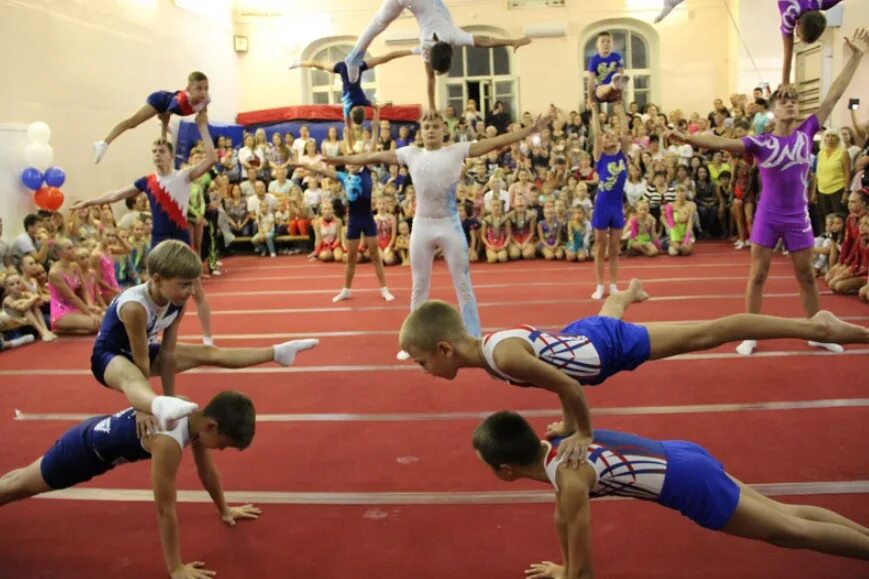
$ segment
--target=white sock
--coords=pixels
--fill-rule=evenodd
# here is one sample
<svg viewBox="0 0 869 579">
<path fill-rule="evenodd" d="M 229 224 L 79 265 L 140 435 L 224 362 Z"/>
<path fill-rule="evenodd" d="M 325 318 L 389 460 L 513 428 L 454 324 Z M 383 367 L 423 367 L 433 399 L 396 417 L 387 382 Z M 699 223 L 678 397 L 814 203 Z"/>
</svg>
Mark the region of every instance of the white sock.
<svg viewBox="0 0 869 579">
<path fill-rule="evenodd" d="M 171 423 L 190 414 L 199 408 L 197 404 L 173 397 L 167 396 L 156 396 L 152 402 L 151 407 L 151 412 L 158 420 L 162 429 L 166 429 L 171 427 Z"/>
<path fill-rule="evenodd" d="M 612 282 L 609 286 L 609 295 L 616 295 L 620 292 L 619 291 L 617 287 L 617 284 L 613 283 Z"/>
<path fill-rule="evenodd" d="M 684 0 L 665 0 L 665 4 L 663 10 L 655 20 L 654 22 L 658 23 L 662 20 L 679 4 Z"/>
<path fill-rule="evenodd" d="M 34 342 L 35 338 L 32 334 L 26 334 L 16 338 L 4 342 L 8 347 L 13 348 L 19 347 Z"/>
<path fill-rule="evenodd" d="M 274 361 L 285 367 L 287 367 L 293 364 L 297 353 L 310 349 L 319 344 L 319 339 L 303 339 L 301 340 L 295 340 L 286 342 L 273 346 L 274 352 Z"/>
<path fill-rule="evenodd" d="M 351 290 L 348 288 L 343 288 L 339 294 L 332 299 L 333 303 L 337 303 L 344 300 L 351 298 Z"/>
<path fill-rule="evenodd" d="M 737 354 L 738 353 L 741 355 L 746 356 L 751 355 L 757 346 L 757 342 L 754 340 L 745 340 L 736 347 Z"/>
<path fill-rule="evenodd" d="M 812 341 L 808 341 L 808 345 L 815 348 L 820 348 L 835 353 L 840 353 L 844 352 L 844 348 L 841 345 L 833 343 L 825 343 Z"/>
<path fill-rule="evenodd" d="M 214 346 L 214 340 L 212 336 L 203 336 L 202 341 L 203 345 L 210 346 Z"/>
<path fill-rule="evenodd" d="M 401 361 L 406 361 L 410 359 L 410 355 L 407 351 L 402 350 L 397 353 L 396 358 Z"/>
<path fill-rule="evenodd" d="M 385 301 L 389 302 L 394 300 L 395 299 L 394 295 L 392 295 L 386 286 L 380 288 L 380 291 L 382 296 Z"/>
<path fill-rule="evenodd" d="M 105 141 L 100 141 L 93 144 L 93 148 L 95 153 L 95 164 L 98 164 L 106 152 L 109 146 Z"/>
<path fill-rule="evenodd" d="M 591 296 L 591 298 L 595 300 L 599 300 L 603 298 L 604 292 L 605 290 L 603 285 L 602 284 L 598 284 L 595 291 L 594 292 Z"/>
</svg>

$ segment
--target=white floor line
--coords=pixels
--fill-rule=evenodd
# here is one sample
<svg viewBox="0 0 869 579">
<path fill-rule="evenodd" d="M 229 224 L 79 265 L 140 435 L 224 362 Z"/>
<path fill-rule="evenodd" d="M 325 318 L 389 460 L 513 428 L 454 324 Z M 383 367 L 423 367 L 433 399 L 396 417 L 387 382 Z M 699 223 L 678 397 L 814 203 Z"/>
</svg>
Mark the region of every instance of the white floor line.
<svg viewBox="0 0 869 579">
<path fill-rule="evenodd" d="M 483 268 L 472 268 L 471 276 L 472 280 L 485 275 L 510 275 L 521 274 L 542 275 L 561 272 L 581 272 L 578 266 L 555 267 L 543 269 L 537 268 L 509 267 L 501 267 L 494 266 Z M 228 275 L 213 281 L 215 284 L 236 283 L 247 283 L 253 281 L 265 281 L 274 280 L 287 281 L 289 276 L 255 276 L 249 277 L 243 276 L 235 277 Z M 661 265 L 644 265 L 620 264 L 619 270 L 620 274 L 637 270 L 660 269 L 677 269 L 684 270 L 687 266 L 685 262 L 681 264 Z M 746 280 L 751 263 L 747 262 L 709 264 L 705 263 L 690 263 L 690 269 L 701 269 L 731 267 L 744 267 Z M 304 279 L 329 279 L 344 280 L 343 268 L 337 268 L 330 274 L 305 275 Z M 356 278 L 376 277 L 373 271 L 365 271 L 369 268 L 359 267 L 356 274 Z M 432 276 L 450 276 L 449 272 L 444 265 L 444 268 L 435 267 Z M 771 268 L 787 267 L 789 272 L 793 269 L 788 263 L 772 262 Z M 590 279 L 581 283 L 593 285 L 593 281 Z M 625 279 L 639 276 L 624 275 Z M 387 268 L 387 281 L 391 277 Z M 206 284 L 206 292 L 211 282 Z M 325 264 L 324 268 L 331 267 Z"/>
<path fill-rule="evenodd" d="M 287 368 L 275 366 L 260 366 L 248 368 L 233 369 L 206 367 L 189 370 L 184 374 L 226 374 L 241 375 L 245 374 L 320 373 L 328 372 L 343 373 L 374 372 L 420 371 L 417 365 L 408 363 L 403 365 L 325 365 L 295 366 Z M 840 354 L 819 350 L 779 351 L 756 352 L 750 356 L 743 356 L 735 352 L 707 353 L 687 354 L 655 361 L 656 365 L 673 361 L 720 360 L 751 360 L 771 358 L 782 358 L 816 356 L 860 356 L 869 354 L 869 348 L 846 350 Z M 89 376 L 92 372 L 88 369 L 50 369 L 30 369 L 0 370 L 0 376 Z"/>
<path fill-rule="evenodd" d="M 283 290 L 243 291 L 211 291 L 207 292 L 208 297 L 234 297 L 276 295 L 334 295 L 340 288 L 329 288 L 325 289 Z M 642 280 L 644 284 L 694 282 L 745 281 L 746 275 L 738 276 L 702 277 L 670 278 L 651 278 Z M 578 284 L 572 281 L 550 282 L 534 282 L 528 281 L 522 283 L 521 287 L 568 287 L 575 288 Z M 489 289 L 517 288 L 516 283 L 502 283 L 498 284 L 474 284 L 474 290 Z M 352 293 L 357 294 L 363 293 L 380 294 L 380 288 L 354 288 Z M 411 291 L 411 286 L 390 286 L 391 291 Z M 454 289 L 452 285 L 432 286 L 431 291 Z M 793 280 L 793 276 L 769 276 L 769 280 L 784 279 Z"/>
<path fill-rule="evenodd" d="M 225 491 L 226 502 L 239 503 L 300 505 L 391 505 L 510 504 L 548 503 L 554 499 L 553 491 L 488 491 L 446 492 L 317 492 L 244 491 Z M 750 486 L 768 496 L 794 496 L 869 493 L 869 480 L 856 480 L 852 481 L 792 482 L 756 484 Z M 149 489 L 72 488 L 37 496 L 41 499 L 122 502 L 153 502 L 153 491 Z M 177 501 L 185 503 L 212 503 L 207 491 L 178 490 Z M 620 496 L 594 500 L 629 500 Z"/>
<path fill-rule="evenodd" d="M 239 309 L 211 309 L 212 316 L 236 315 L 257 316 L 261 315 L 290 314 L 336 313 L 375 311 L 402 311 L 406 312 L 408 307 L 406 303 L 394 304 L 388 305 L 368 305 L 354 307 L 350 305 L 295 308 Z M 568 299 L 510 300 L 478 302 L 478 309 L 498 307 L 517 307 L 535 305 L 565 305 L 592 304 L 603 305 L 603 301 L 595 300 L 588 298 L 570 298 Z M 650 298 L 646 303 L 676 301 L 703 300 L 744 300 L 744 293 L 734 293 L 671 295 Z M 799 297 L 799 292 L 764 293 L 764 300 Z M 194 308 L 190 308 L 186 315 L 191 316 L 198 315 Z M 819 292 L 823 296 L 831 294 L 831 292 Z M 344 304 L 352 303 L 345 300 Z"/>
<path fill-rule="evenodd" d="M 864 398 L 794 401 L 778 401 L 766 402 L 624 407 L 599 407 L 591 409 L 594 416 L 695 414 L 766 411 L 805 410 L 832 408 L 850 408 L 869 407 L 869 399 Z M 375 413 L 363 414 L 341 413 L 265 414 L 257 414 L 257 423 L 276 422 L 280 423 L 295 422 L 409 422 L 467 420 L 483 420 L 495 410 L 473 412 L 411 413 Z M 98 413 L 32 413 L 15 410 L 15 421 L 47 421 L 78 422 L 99 415 Z M 557 409 L 521 410 L 525 418 L 553 418 L 561 416 L 561 410 Z"/>
</svg>

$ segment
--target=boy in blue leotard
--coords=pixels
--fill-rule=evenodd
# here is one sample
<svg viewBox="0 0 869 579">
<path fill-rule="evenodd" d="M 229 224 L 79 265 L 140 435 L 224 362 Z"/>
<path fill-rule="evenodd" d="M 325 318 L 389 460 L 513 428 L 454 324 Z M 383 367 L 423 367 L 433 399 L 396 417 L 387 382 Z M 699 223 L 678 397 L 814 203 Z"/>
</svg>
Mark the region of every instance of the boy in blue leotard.
<svg viewBox="0 0 869 579">
<path fill-rule="evenodd" d="M 596 43 L 598 52 L 590 59 L 587 71 L 588 78 L 587 80 L 588 92 L 587 107 L 591 109 L 594 102 L 618 102 L 622 97 L 622 93 L 630 78 L 624 74 L 624 61 L 622 55 L 612 50 L 613 40 L 611 33 L 604 31 L 598 35 Z"/>
<path fill-rule="evenodd" d="M 499 479 L 510 482 L 520 479 L 530 479 L 553 485 L 556 493 L 555 525 L 562 551 L 563 565 L 546 561 L 532 565 L 525 572 L 527 578 L 546 579 L 592 577 L 590 500 L 604 496 L 617 496 L 652 501 L 679 512 L 701 526 L 736 536 L 764 541 L 780 547 L 811 550 L 843 557 L 869 560 L 869 529 L 834 512 L 819 507 L 779 503 L 761 494 L 728 474 L 720 463 L 699 445 L 684 441 L 659 441 L 621 432 L 595 429 L 589 451 L 588 462 L 578 469 L 565 468 L 558 456 L 559 440 L 541 441 L 523 417 L 516 413 L 504 411 L 489 416 L 474 432 L 473 445 L 480 459 L 490 467 Z"/>
<path fill-rule="evenodd" d="M 346 63 L 342 61 L 337 62 L 332 65 L 318 61 L 298 61 L 290 65 L 290 69 L 301 67 L 317 69 L 339 75 L 342 81 L 342 95 L 343 115 L 345 119 L 349 118 L 352 110 L 357 107 L 371 107 L 372 105 L 361 86 L 362 80 L 361 73 L 396 59 L 412 55 L 414 51 L 408 50 L 392 51 L 381 57 L 367 57 L 359 67 L 360 75 L 354 83 L 349 77 Z"/>
<path fill-rule="evenodd" d="M 74 486 L 110 471 L 117 465 L 151 459 L 151 478 L 158 515 L 162 546 L 168 571 L 174 579 L 210 576 L 214 573 L 203 568 L 203 563 L 184 563 L 180 551 L 180 538 L 176 510 L 176 479 L 183 449 L 191 445 L 201 483 L 212 498 L 223 522 L 233 527 L 238 519 L 257 519 L 261 511 L 252 505 L 230 507 L 225 500 L 218 471 L 209 454 L 209 450 L 222 450 L 229 447 L 243 450 L 251 444 L 255 431 L 255 410 L 250 400 L 239 392 L 225 391 L 216 395 L 204 408 L 178 421 L 174 428 L 141 438 L 137 431 L 135 410 L 130 408 L 114 414 L 89 418 L 65 432 L 44 455 L 26 467 L 14 470 L 0 478 L 0 506 L 41 494 Z"/>
<path fill-rule="evenodd" d="M 526 325 L 486 335 L 481 339 L 469 335 L 457 310 L 445 302 L 434 300 L 423 303 L 405 319 L 399 334 L 400 345 L 428 374 L 452 380 L 463 367 L 485 369 L 493 377 L 518 386 L 543 388 L 559 395 L 564 413 L 564 421 L 550 425 L 549 436 L 567 436 L 559 451 L 569 457 L 573 466 L 581 462 L 592 439 L 590 414 L 580 385 L 598 385 L 614 374 L 635 369 L 645 362 L 713 348 L 728 342 L 749 339 L 799 338 L 825 342 L 844 340 L 838 343 L 869 343 L 869 329 L 844 322 L 829 312 L 823 311 L 808 319 L 790 319 L 752 314 L 738 314 L 704 322 L 632 324 L 621 320 L 630 304 L 648 299 L 640 281 L 634 279 L 626 290 L 608 298 L 597 316 L 576 320 L 557 333 L 551 334 Z"/>
</svg>

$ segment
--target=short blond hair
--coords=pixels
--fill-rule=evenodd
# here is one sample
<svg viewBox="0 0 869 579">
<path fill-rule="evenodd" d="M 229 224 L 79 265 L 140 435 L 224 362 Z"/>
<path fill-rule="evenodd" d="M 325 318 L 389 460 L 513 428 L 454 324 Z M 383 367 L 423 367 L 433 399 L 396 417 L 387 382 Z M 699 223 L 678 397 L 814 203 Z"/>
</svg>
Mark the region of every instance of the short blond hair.
<svg viewBox="0 0 869 579">
<path fill-rule="evenodd" d="M 403 323 L 399 335 L 400 347 L 406 351 L 412 350 L 423 353 L 434 352 L 440 342 L 454 343 L 469 337 L 460 314 L 452 305 L 440 300 L 431 300 L 424 303 L 411 313 Z"/>
<path fill-rule="evenodd" d="M 201 261 L 189 246 L 179 240 L 164 240 L 151 250 L 147 258 L 147 270 L 150 276 L 157 275 L 165 279 L 196 279 L 201 276 L 202 268 Z"/>
</svg>

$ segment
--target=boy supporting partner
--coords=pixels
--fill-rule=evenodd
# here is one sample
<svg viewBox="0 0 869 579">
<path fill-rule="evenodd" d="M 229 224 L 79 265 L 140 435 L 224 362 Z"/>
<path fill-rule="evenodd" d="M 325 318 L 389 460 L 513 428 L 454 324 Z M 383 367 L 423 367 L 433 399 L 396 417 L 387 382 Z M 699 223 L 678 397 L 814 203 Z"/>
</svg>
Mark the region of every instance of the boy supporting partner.
<svg viewBox="0 0 869 579">
<path fill-rule="evenodd" d="M 209 450 L 231 447 L 243 450 L 249 446 L 255 433 L 255 412 L 252 402 L 245 396 L 237 392 L 225 391 L 216 395 L 202 410 L 180 420 L 173 429 L 160 431 L 141 439 L 137 432 L 134 408 L 130 408 L 114 414 L 89 418 L 65 432 L 44 455 L 26 467 L 14 470 L 0 477 L 0 506 L 51 491 L 67 488 L 87 481 L 125 463 L 151 459 L 151 476 L 165 561 L 172 579 L 198 579 L 215 575 L 200 562 L 184 564 L 180 550 L 180 537 L 175 507 L 176 499 L 176 480 L 183 449 L 191 446 L 201 482 L 212 498 L 224 523 L 233 527 L 237 519 L 256 519 L 261 511 L 250 504 L 231 508 L 225 501 L 219 473 L 210 456 Z"/>
<path fill-rule="evenodd" d="M 429 301 L 421 305 L 406 318 L 400 330 L 400 345 L 428 374 L 452 380 L 461 368 L 482 368 L 495 378 L 515 385 L 541 387 L 560 396 L 565 421 L 550 426 L 547 436 L 567 436 L 559 449 L 559 456 L 569 456 L 572 467 L 582 462 L 592 438 L 589 410 L 579 385 L 598 385 L 612 375 L 624 370 L 633 370 L 645 362 L 713 348 L 728 342 L 745 339 L 793 338 L 818 340 L 841 339 L 843 343 L 869 343 L 869 329 L 844 322 L 824 310 L 809 319 L 790 319 L 754 314 L 736 314 L 713 320 L 694 323 L 663 322 L 638 325 L 621 321 L 630 304 L 648 299 L 640 281 L 634 278 L 626 291 L 609 296 L 597 316 L 585 318 L 572 322 L 556 335 L 525 326 L 489 334 L 480 339 L 467 334 L 458 311 L 443 301 Z"/>
<path fill-rule="evenodd" d="M 212 346 L 175 343 L 186 303 L 201 272 L 201 261 L 189 246 L 177 240 L 167 240 L 156 246 L 147 257 L 147 269 L 151 276 L 148 282 L 127 289 L 114 300 L 107 311 L 93 348 L 91 359 L 92 373 L 101 384 L 124 393 L 131 405 L 142 413 L 153 414 L 161 428 L 172 428 L 172 422 L 194 411 L 198 405 L 175 397 L 175 374 L 203 365 L 210 365 L 228 368 L 243 368 L 271 361 L 287 366 L 292 364 L 297 353 L 315 346 L 319 340 L 296 340 L 265 348 L 220 348 Z M 161 376 L 164 396 L 156 396 L 148 380 L 150 376 Z M 135 417 L 141 433 L 150 428 L 151 419 L 140 414 Z M 162 332 L 162 341 L 158 342 L 158 336 Z"/>
<path fill-rule="evenodd" d="M 838 556 L 869 560 L 869 529 L 836 513 L 820 507 L 778 503 L 728 474 L 720 463 L 699 445 L 684 441 L 659 441 L 617 431 L 594 430 L 587 463 L 578 469 L 566 468 L 557 454 L 558 440 L 541 441 L 522 416 L 513 412 L 499 412 L 488 417 L 474 432 L 473 445 L 480 459 L 493 469 L 495 476 L 507 482 L 525 478 L 554 485 L 556 494 L 555 526 L 561 545 L 563 565 L 546 562 L 531 565 L 525 576 L 536 579 L 572 579 L 592 577 L 590 500 L 602 496 L 620 496 L 652 501 L 679 512 L 701 526 L 736 536 L 763 541 L 780 547 L 811 550 Z"/>
</svg>

